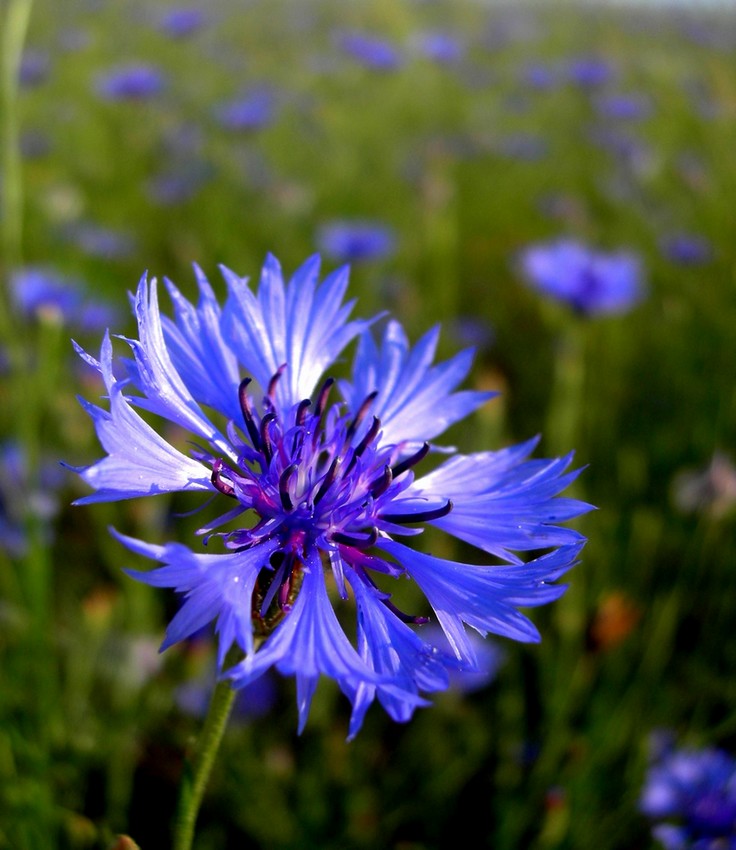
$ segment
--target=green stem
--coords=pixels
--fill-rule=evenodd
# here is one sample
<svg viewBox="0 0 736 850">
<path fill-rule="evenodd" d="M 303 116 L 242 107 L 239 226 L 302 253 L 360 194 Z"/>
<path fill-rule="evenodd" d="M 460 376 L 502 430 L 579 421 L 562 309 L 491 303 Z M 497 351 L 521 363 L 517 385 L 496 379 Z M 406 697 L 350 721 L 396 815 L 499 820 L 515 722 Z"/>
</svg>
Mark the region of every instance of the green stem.
<svg viewBox="0 0 736 850">
<path fill-rule="evenodd" d="M 3 214 L 2 219 L 2 236 L 6 268 L 11 269 L 20 263 L 22 247 L 22 216 L 23 194 L 20 151 L 19 147 L 18 86 L 19 69 L 32 6 L 32 0 L 5 0 L 3 7 L 3 24 L 0 48 L 3 124 L 2 153 Z M 8 320 L 3 317 L 3 322 L 8 326 Z"/>
<path fill-rule="evenodd" d="M 213 693 L 204 727 L 192 759 L 185 764 L 184 774 L 182 778 L 173 845 L 174 850 L 190 850 L 193 840 L 195 823 L 202 799 L 227 723 L 236 693 L 227 681 L 219 681 Z"/>
</svg>

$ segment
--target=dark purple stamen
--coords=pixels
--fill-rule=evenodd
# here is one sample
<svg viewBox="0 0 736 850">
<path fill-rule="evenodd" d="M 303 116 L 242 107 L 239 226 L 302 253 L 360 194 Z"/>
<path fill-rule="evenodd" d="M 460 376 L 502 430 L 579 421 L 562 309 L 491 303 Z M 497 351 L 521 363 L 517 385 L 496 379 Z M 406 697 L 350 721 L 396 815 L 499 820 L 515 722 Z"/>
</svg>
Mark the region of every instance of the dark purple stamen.
<svg viewBox="0 0 736 850">
<path fill-rule="evenodd" d="M 325 408 L 330 391 L 334 383 L 334 378 L 327 378 L 320 391 L 315 409 L 315 416 L 320 417 Z"/>
<path fill-rule="evenodd" d="M 323 479 L 319 488 L 314 498 L 313 503 L 315 506 L 319 503 L 335 480 L 339 466 L 341 462 L 341 459 L 338 455 L 332 462 L 326 474 Z"/>
<path fill-rule="evenodd" d="M 254 448 L 258 451 L 261 447 L 260 437 L 257 425 L 254 420 L 250 399 L 247 389 L 252 380 L 249 376 L 241 381 L 239 388 L 239 401 L 247 430 Z"/>
<path fill-rule="evenodd" d="M 368 395 L 360 407 L 354 419 L 348 428 L 346 434 L 346 439 L 347 441 L 351 440 L 357 429 L 365 417 L 367 413 L 378 394 L 378 391 L 374 391 Z"/>
<path fill-rule="evenodd" d="M 234 488 L 223 479 L 221 474 L 224 467 L 224 465 L 221 459 L 215 459 L 213 466 L 213 470 L 211 476 L 211 481 L 214 487 L 221 493 L 227 496 L 234 496 L 235 492 Z"/>
<path fill-rule="evenodd" d="M 286 368 L 287 364 L 283 363 L 277 370 L 271 378 L 268 385 L 266 396 L 269 400 L 273 400 L 275 392 L 278 382 Z"/>
<path fill-rule="evenodd" d="M 400 462 L 393 467 L 392 470 L 394 478 L 396 478 L 417 464 L 426 456 L 429 451 L 430 447 L 429 443 L 425 442 L 419 450 L 413 455 Z"/>
<path fill-rule="evenodd" d="M 269 464 L 273 456 L 273 444 L 269 430 L 270 424 L 278 418 L 274 412 L 269 412 L 262 417 L 260 428 L 261 451 Z"/>
<path fill-rule="evenodd" d="M 421 625 L 429 622 L 429 618 L 425 616 L 412 616 L 398 609 L 390 600 L 386 599 L 382 601 L 397 617 L 405 623 L 412 625 Z"/>
<path fill-rule="evenodd" d="M 341 532 L 334 532 L 331 536 L 332 541 L 340 544 L 350 546 L 357 549 L 367 549 L 373 546 L 376 542 L 378 538 L 378 532 L 375 527 L 365 536 L 357 536 L 348 534 Z"/>
<path fill-rule="evenodd" d="M 391 468 L 387 464 L 381 476 L 373 481 L 370 486 L 370 492 L 373 498 L 377 498 L 381 495 L 386 492 L 393 480 L 393 476 Z"/>
<path fill-rule="evenodd" d="M 296 414 L 295 421 L 296 426 L 303 426 L 306 420 L 307 412 L 308 409 L 311 404 L 311 399 L 304 399 L 299 403 Z"/>
<path fill-rule="evenodd" d="M 354 450 L 346 473 L 350 471 L 353 467 L 358 458 L 360 458 L 367 448 L 373 441 L 376 437 L 380 429 L 381 425 L 380 419 L 374 416 L 372 424 L 368 431 Z"/>
<path fill-rule="evenodd" d="M 279 480 L 279 493 L 282 505 L 286 511 L 291 511 L 293 508 L 293 503 L 289 489 L 290 480 L 297 469 L 297 465 L 292 463 L 283 470 Z"/>
<path fill-rule="evenodd" d="M 388 522 L 397 524 L 426 522 L 443 517 L 450 513 L 453 507 L 452 501 L 448 500 L 445 505 L 438 508 L 407 514 L 382 514 L 380 518 Z"/>
</svg>

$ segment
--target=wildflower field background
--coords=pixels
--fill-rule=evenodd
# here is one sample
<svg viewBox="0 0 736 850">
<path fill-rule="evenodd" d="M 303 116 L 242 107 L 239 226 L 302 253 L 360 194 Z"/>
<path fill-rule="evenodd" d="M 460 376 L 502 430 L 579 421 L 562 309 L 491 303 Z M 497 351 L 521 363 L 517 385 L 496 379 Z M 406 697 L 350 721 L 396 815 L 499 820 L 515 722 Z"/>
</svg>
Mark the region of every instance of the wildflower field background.
<svg viewBox="0 0 736 850">
<path fill-rule="evenodd" d="M 572 523 L 590 539 L 561 600 L 530 614 L 543 636 L 539 646 L 488 639 L 488 675 L 473 688 L 458 682 L 402 726 L 373 706 L 357 739 L 346 744 L 349 706 L 330 681 L 320 684 L 306 730 L 297 737 L 292 680 L 268 679 L 244 691 L 229 727 L 198 822 L 196 848 L 386 848 L 418 850 L 452 847 L 469 831 L 494 850 L 632 850 L 659 847 L 640 803 L 654 740 L 664 732 L 686 746 L 736 752 L 736 510 L 736 217 L 736 12 L 727 8 L 645 9 L 601 3 L 487 4 L 453 0 L 342 2 L 335 0 L 217 0 L 198 6 L 103 0 L 49 0 L 5 0 L 3 5 L 2 268 L 0 407 L 0 848 L 11 850 L 102 850 L 126 832 L 145 850 L 167 848 L 184 753 L 199 730 L 212 681 L 214 648 L 207 634 L 158 654 L 166 623 L 179 604 L 173 594 L 130 581 L 121 568 L 144 566 L 108 534 L 109 527 L 159 543 L 181 534 L 190 505 L 177 498 L 72 507 L 88 489 L 67 467 L 90 465 L 102 453 L 77 395 L 96 401 L 104 389 L 74 351 L 71 340 L 96 353 L 104 331 L 133 335 L 128 296 L 145 270 L 195 297 L 194 261 L 221 291 L 218 263 L 256 279 L 267 251 L 275 253 L 288 273 L 317 251 L 326 272 L 348 261 L 359 316 L 389 310 L 414 338 L 440 321 L 442 355 L 475 346 L 470 388 L 498 390 L 501 395 L 449 434 L 466 451 L 493 449 L 541 434 L 541 457 L 575 452 L 575 464 L 587 466 L 571 493 L 599 508 Z M 521 259 L 526 248 L 562 240 L 635 257 L 643 280 L 640 298 L 613 314 L 578 311 L 530 286 Z M 447 543 L 427 532 L 416 545 L 441 555 Z"/>
</svg>

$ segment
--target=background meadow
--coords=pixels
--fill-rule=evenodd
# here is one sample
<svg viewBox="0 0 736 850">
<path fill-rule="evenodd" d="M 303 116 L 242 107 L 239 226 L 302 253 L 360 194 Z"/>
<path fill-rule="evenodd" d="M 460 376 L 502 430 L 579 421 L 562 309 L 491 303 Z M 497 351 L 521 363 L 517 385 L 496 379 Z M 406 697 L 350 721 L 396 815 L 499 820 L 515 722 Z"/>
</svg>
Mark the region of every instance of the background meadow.
<svg viewBox="0 0 736 850">
<path fill-rule="evenodd" d="M 449 437 L 465 451 L 498 448 L 542 433 L 537 457 L 576 451 L 576 464 L 587 466 L 573 493 L 600 508 L 574 524 L 590 539 L 563 599 L 533 614 L 544 640 L 534 647 L 489 640 L 488 675 L 474 690 L 452 687 L 403 727 L 374 706 L 358 739 L 346 745 L 348 704 L 330 683 L 320 685 L 306 730 L 298 738 L 292 681 L 269 679 L 246 692 L 230 725 L 199 820 L 196 848 L 379 848 L 430 850 L 455 846 L 466 829 L 497 850 L 579 848 L 631 850 L 657 847 L 638 805 L 654 731 L 670 730 L 681 742 L 736 752 L 736 544 L 736 386 L 736 157 L 736 13 L 693 4 L 687 11 L 593 4 L 488 5 L 460 0 L 341 2 L 337 0 L 220 0 L 183 6 L 131 0 L 65 0 L 63 17 L 51 0 L 5 0 L 3 28 L 4 95 L 2 371 L 0 375 L 0 848 L 11 850 L 101 850 L 125 831 L 146 850 L 166 848 L 184 751 L 199 730 L 212 674 L 213 646 L 207 635 L 158 655 L 165 624 L 178 605 L 172 594 L 132 582 L 121 568 L 145 566 L 109 536 L 108 527 L 160 542 L 189 534 L 188 504 L 175 498 L 74 508 L 70 503 L 87 491 L 60 462 L 85 466 L 102 455 L 77 394 L 96 402 L 103 390 L 73 350 L 71 337 L 95 354 L 105 328 L 133 335 L 127 296 L 145 270 L 195 295 L 194 261 L 223 294 L 218 263 L 255 279 L 269 250 L 289 273 L 317 250 L 327 271 L 348 260 L 358 314 L 391 310 L 414 338 L 441 321 L 443 355 L 474 345 L 473 387 L 499 390 L 501 395 Z M 639 258 L 647 288 L 642 300 L 618 315 L 582 316 L 529 287 L 518 262 L 524 247 L 564 237 Z M 13 60 L 29 9 L 30 21 L 16 76 Z M 427 551 L 447 543 L 425 534 Z"/>
</svg>

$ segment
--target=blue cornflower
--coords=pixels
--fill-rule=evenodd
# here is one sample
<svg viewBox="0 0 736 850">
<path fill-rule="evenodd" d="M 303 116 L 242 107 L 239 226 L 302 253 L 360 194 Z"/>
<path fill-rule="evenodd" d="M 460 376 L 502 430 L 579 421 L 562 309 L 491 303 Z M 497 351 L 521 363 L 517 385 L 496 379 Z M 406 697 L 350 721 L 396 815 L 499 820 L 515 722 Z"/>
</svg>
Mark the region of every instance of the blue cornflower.
<svg viewBox="0 0 736 850">
<path fill-rule="evenodd" d="M 228 130 L 254 130 L 268 125 L 273 122 L 276 112 L 276 99 L 274 93 L 269 89 L 264 87 L 256 89 L 241 97 L 223 103 L 215 108 L 215 115 L 220 124 Z"/>
<path fill-rule="evenodd" d="M 353 302 L 344 303 L 349 271 L 343 267 L 319 282 L 319 257 L 308 259 L 286 284 L 276 258 L 267 257 L 256 292 L 245 279 L 222 267 L 229 294 L 223 306 L 198 268 L 199 300 L 191 304 L 169 280 L 165 283 L 174 305 L 173 319 L 160 314 L 157 283 L 142 277 L 133 300 L 139 339 L 126 339 L 134 358 L 116 361 L 108 333 L 98 359 L 79 349 L 82 358 L 103 376 L 110 410 L 83 401 L 107 455 L 78 474 L 96 491 L 77 502 L 89 503 L 175 492 L 200 493 L 218 516 L 201 527 L 202 543 L 217 542 L 222 551 L 197 551 L 179 543 L 155 544 L 116 534 L 133 552 L 164 564 L 151 572 L 128 571 L 131 576 L 152 586 L 173 588 L 185 597 L 182 606 L 167 628 L 164 649 L 216 620 L 219 671 L 240 689 L 271 669 L 296 678 L 300 730 L 304 726 L 319 677 L 333 678 L 352 703 L 349 736 L 357 734 L 369 705 L 377 698 L 395 721 L 406 721 L 426 700 L 421 694 L 448 688 L 450 669 L 476 670 L 475 652 L 465 626 L 523 641 L 539 641 L 538 629 L 516 608 L 538 606 L 559 598 L 565 587 L 554 582 L 575 564 L 585 539 L 574 530 L 556 525 L 589 510 L 589 504 L 556 496 L 577 477 L 577 471 L 566 471 L 572 459 L 528 460 L 536 439 L 502 450 L 463 455 L 443 448 L 439 464 L 421 477 L 416 471 L 441 433 L 487 401 L 493 393 L 455 389 L 471 368 L 471 350 L 433 366 L 439 328 L 432 329 L 411 349 L 401 325 L 389 320 L 378 344 L 371 335 L 371 320 L 350 319 Z M 423 639 L 421 625 L 429 618 L 405 614 L 391 601 L 390 578 L 412 578 L 434 612 L 451 649 L 446 652 Z M 480 550 L 471 564 L 425 554 L 406 544 L 427 523 Z M 194 435 L 187 454 L 167 441 L 149 421 L 152 415 Z M 351 377 L 336 381 L 331 374 L 346 345 L 357 338 Z M 349 637 L 338 619 L 352 596 L 357 612 Z M 224 661 L 233 644 L 243 652 L 243 659 L 228 668 Z M 503 562 L 494 566 L 478 563 L 489 555 Z M 329 404 L 337 389 L 342 401 Z M 532 553 L 526 563 L 516 553 Z"/>
<path fill-rule="evenodd" d="M 666 850 L 734 850 L 736 846 L 736 760 L 726 752 L 715 748 L 695 749 L 675 749 L 671 744 L 656 755 L 648 771 L 640 800 L 641 811 L 656 823 L 651 832 Z"/>
<path fill-rule="evenodd" d="M 378 36 L 357 32 L 343 32 L 338 34 L 337 42 L 342 50 L 362 65 L 373 70 L 382 71 L 395 70 L 403 64 L 403 57 L 397 48 L 390 42 Z"/>
<path fill-rule="evenodd" d="M 346 221 L 330 222 L 322 227 L 317 235 L 317 241 L 322 251 L 336 261 L 350 263 L 358 261 L 380 259 L 390 256 L 395 250 L 396 237 L 393 230 L 388 226 L 375 222 L 364 220 Z"/>
<path fill-rule="evenodd" d="M 706 264 L 713 259 L 713 249 L 711 243 L 705 237 L 693 234 L 683 233 L 678 233 L 661 239 L 660 246 L 662 253 L 670 260 L 675 263 L 686 266 Z"/>
<path fill-rule="evenodd" d="M 641 299 L 644 290 L 641 266 L 637 257 L 630 252 L 622 251 L 611 253 L 595 251 L 576 241 L 569 239 L 562 239 L 553 242 L 531 245 L 520 253 L 520 271 L 529 283 L 543 293 L 568 304 L 583 315 L 588 315 L 625 312 Z"/>
<path fill-rule="evenodd" d="M 98 76 L 96 82 L 96 89 L 104 98 L 115 101 L 126 100 L 144 100 L 159 95 L 165 87 L 165 79 L 163 75 L 156 67 L 143 63 L 135 63 L 112 69 Z"/>
<path fill-rule="evenodd" d="M 451 65 L 459 62 L 465 57 L 466 47 L 464 41 L 454 33 L 441 30 L 430 30 L 417 33 L 412 39 L 412 44 L 419 53 L 426 58 L 439 64 L 446 64 Z"/>
<path fill-rule="evenodd" d="M 204 10 L 193 7 L 174 7 L 164 11 L 159 20 L 159 27 L 161 31 L 173 38 L 185 38 L 192 35 L 204 27 L 207 22 L 207 16 Z"/>
<path fill-rule="evenodd" d="M 10 290 L 13 303 L 22 315 L 29 317 L 48 317 L 85 331 L 99 331 L 118 318 L 117 311 L 108 303 L 88 297 L 81 283 L 73 279 L 68 278 L 51 269 L 27 265 L 11 274 Z"/>
</svg>

